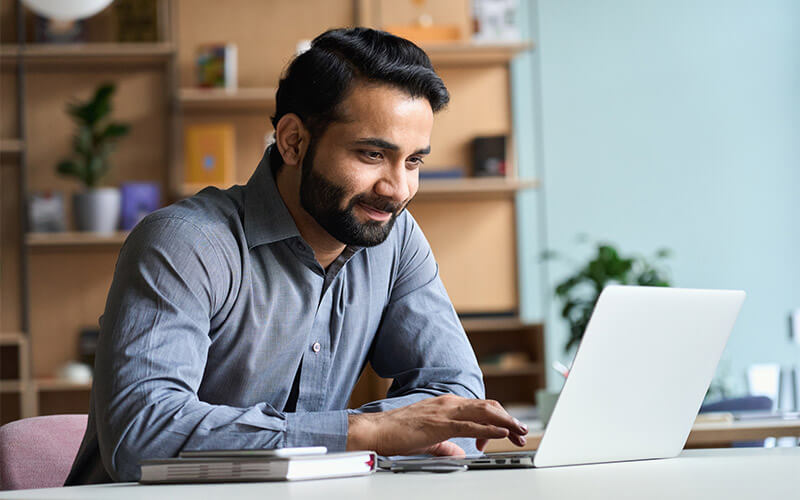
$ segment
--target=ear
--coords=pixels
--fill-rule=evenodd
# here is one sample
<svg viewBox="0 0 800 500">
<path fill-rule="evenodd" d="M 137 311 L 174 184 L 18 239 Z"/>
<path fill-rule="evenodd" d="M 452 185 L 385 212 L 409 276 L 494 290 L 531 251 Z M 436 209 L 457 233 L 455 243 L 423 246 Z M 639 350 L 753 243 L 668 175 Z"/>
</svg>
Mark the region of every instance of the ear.
<svg viewBox="0 0 800 500">
<path fill-rule="evenodd" d="M 291 166 L 299 166 L 301 163 L 309 144 L 310 134 L 302 122 L 299 116 L 292 113 L 288 113 L 280 118 L 275 130 L 276 146 L 283 159 L 284 164 Z"/>
</svg>

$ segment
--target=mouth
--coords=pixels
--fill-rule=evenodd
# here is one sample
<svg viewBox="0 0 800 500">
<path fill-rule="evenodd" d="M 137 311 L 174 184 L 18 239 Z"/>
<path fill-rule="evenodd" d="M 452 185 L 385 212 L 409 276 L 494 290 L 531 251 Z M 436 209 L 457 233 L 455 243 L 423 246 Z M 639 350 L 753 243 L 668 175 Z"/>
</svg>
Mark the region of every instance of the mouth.
<svg viewBox="0 0 800 500">
<path fill-rule="evenodd" d="M 372 220 L 379 221 L 385 221 L 389 220 L 393 216 L 392 212 L 380 210 L 367 204 L 363 203 L 357 203 L 357 205 L 361 210 L 363 212 Z"/>
</svg>

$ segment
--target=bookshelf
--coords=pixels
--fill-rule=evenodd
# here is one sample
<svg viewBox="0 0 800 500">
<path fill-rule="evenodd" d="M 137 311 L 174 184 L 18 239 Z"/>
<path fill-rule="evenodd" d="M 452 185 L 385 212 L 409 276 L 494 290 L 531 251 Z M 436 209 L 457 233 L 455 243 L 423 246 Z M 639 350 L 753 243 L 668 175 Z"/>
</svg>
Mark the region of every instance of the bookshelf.
<svg viewBox="0 0 800 500">
<path fill-rule="evenodd" d="M 28 233 L 26 236 L 26 244 L 30 247 L 83 246 L 90 245 L 113 245 L 117 246 L 121 245 L 128 236 L 128 232 L 122 231 L 112 233 L 70 232 L 44 233 Z"/>
<path fill-rule="evenodd" d="M 252 88 L 240 88 L 235 90 L 194 88 L 180 88 L 178 95 L 178 101 L 183 110 L 197 110 L 208 109 L 215 110 L 224 109 L 256 109 L 264 111 L 274 108 L 276 88 L 266 87 L 254 87 Z"/>
<path fill-rule="evenodd" d="M 538 181 L 532 180 L 497 178 L 490 178 L 469 178 L 449 180 L 432 179 L 428 180 L 421 180 L 415 200 L 438 199 L 445 197 L 461 198 L 466 197 L 473 199 L 484 197 L 513 197 L 519 191 L 538 187 Z"/>
<path fill-rule="evenodd" d="M 132 134 L 121 142 L 115 157 L 113 184 L 127 180 L 149 180 L 163 183 L 167 203 L 195 193 L 198 186 L 182 186 L 182 129 L 191 123 L 233 122 L 236 135 L 236 183 L 245 183 L 260 159 L 267 138 L 273 133 L 268 119 L 275 105 L 275 86 L 299 39 L 308 39 L 330 27 L 358 24 L 380 27 L 381 19 L 369 19 L 353 0 L 310 0 L 306 2 L 241 0 L 242 8 L 226 9 L 213 0 L 160 0 L 163 30 L 157 43 L 113 43 L 102 37 L 85 44 L 63 46 L 9 43 L 8 33 L 0 45 L 3 110 L 0 145 L 6 190 L 15 184 L 14 171 L 25 172 L 27 185 L 20 193 L 48 189 L 62 190 L 67 205 L 75 185 L 54 175 L 53 166 L 68 150 L 73 126 L 63 112 L 53 113 L 74 96 L 86 97 L 101 81 L 116 81 L 115 117 L 133 124 Z M 514 315 L 518 307 L 515 210 L 518 192 L 539 187 L 535 179 L 518 179 L 512 165 L 514 136 L 511 118 L 509 64 L 516 54 L 534 48 L 531 42 L 480 44 L 465 42 L 422 44 L 451 92 L 450 108 L 436 117 L 432 153 L 425 164 L 432 169 L 470 166 L 470 139 L 479 135 L 506 135 L 509 139 L 509 171 L 506 177 L 423 180 L 410 210 L 426 232 L 439 262 L 443 279 L 460 314 Z M 128 233 L 121 232 L 105 235 L 70 232 L 55 234 L 22 234 L 17 211 L 9 212 L 4 204 L 3 227 L 20 229 L 14 248 L 6 241 L 2 256 L 14 267 L 23 257 L 30 260 L 29 271 L 22 272 L 30 284 L 28 292 L 15 292 L 22 277 L 4 275 L 2 331 L 22 331 L 28 351 L 27 382 L 0 378 L 1 396 L 31 394 L 16 413 L 78 411 L 88 402 L 88 384 L 70 384 L 54 377 L 60 366 L 74 357 L 79 329 L 96 324 L 104 306 L 118 251 Z M 483 363 L 489 396 L 510 401 L 532 400 L 535 387 L 544 385 L 540 325 L 523 325 L 513 319 L 464 320 L 464 326 L 480 357 L 497 352 L 497 346 L 528 353 L 528 363 L 510 368 Z M 193 88 L 195 46 L 224 39 L 239 46 L 239 89 L 232 91 Z M 26 99 L 20 100 L 25 129 L 11 119 L 16 104 L 13 73 L 24 70 Z M 447 15 L 462 16 L 466 0 L 441 0 L 457 8 L 436 6 Z M 370 398 L 385 390 L 386 381 L 369 381 Z M 22 314 L 10 312 L 16 307 L 33 312 L 29 325 L 22 328 Z M 369 0 L 386 8 L 397 8 L 390 0 Z M 213 19 L 214 31 L 203 28 Z M 269 43 L 264 42 L 263 33 L 270 33 Z"/>
<path fill-rule="evenodd" d="M 24 141 L 17 139 L 2 139 L 0 142 L 0 153 L 19 153 L 23 152 L 24 148 Z"/>
<path fill-rule="evenodd" d="M 454 66 L 481 66 L 495 64 L 508 64 L 518 53 L 534 49 L 534 43 L 529 42 L 485 43 L 456 42 L 447 43 L 423 43 L 419 45 L 425 50 L 435 67 Z"/>
<path fill-rule="evenodd" d="M 169 43 L 84 43 L 82 44 L 29 44 L 22 46 L 14 44 L 4 44 L 0 49 L 0 60 L 4 63 L 15 63 L 21 55 L 27 64 L 38 65 L 65 65 L 69 66 L 89 63 L 95 65 L 123 65 L 149 63 L 166 63 L 174 54 L 175 50 L 173 45 Z"/>
</svg>

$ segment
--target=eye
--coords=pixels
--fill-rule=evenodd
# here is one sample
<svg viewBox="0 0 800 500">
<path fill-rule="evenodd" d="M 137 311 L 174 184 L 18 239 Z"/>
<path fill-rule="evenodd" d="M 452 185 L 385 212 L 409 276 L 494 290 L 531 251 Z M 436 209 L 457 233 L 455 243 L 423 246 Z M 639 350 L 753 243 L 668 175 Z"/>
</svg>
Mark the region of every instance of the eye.
<svg viewBox="0 0 800 500">
<path fill-rule="evenodd" d="M 407 163 L 410 167 L 415 168 L 417 168 L 424 164 L 424 161 L 422 157 L 414 156 L 416 157 L 412 157 L 408 158 Z"/>
<path fill-rule="evenodd" d="M 360 154 L 369 160 L 374 161 L 379 161 L 383 159 L 384 158 L 383 154 L 379 151 L 372 151 L 362 150 L 364 151 L 360 151 Z"/>
</svg>

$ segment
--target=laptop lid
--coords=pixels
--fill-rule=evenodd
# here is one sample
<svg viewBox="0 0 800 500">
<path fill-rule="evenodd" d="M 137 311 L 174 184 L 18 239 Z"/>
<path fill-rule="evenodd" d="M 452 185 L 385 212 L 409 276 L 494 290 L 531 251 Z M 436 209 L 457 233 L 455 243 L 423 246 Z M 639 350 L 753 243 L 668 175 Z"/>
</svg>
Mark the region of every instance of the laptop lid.
<svg viewBox="0 0 800 500">
<path fill-rule="evenodd" d="M 744 299 L 744 291 L 684 289 L 655 287 L 609 286 L 600 295 L 568 376 L 534 458 L 535 467 L 542 467 L 672 457 L 679 454 L 685 443 Z"/>
</svg>

